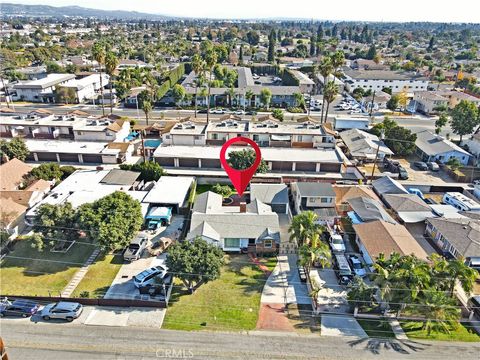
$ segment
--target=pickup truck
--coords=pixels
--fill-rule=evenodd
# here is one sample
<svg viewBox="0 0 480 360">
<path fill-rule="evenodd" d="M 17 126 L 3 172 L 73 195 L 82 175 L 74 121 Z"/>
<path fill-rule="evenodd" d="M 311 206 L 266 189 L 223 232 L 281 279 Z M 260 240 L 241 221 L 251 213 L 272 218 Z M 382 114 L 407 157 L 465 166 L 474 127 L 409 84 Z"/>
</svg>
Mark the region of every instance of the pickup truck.
<svg viewBox="0 0 480 360">
<path fill-rule="evenodd" d="M 141 256 L 146 247 L 148 242 L 148 238 L 146 234 L 140 233 L 133 239 L 128 247 L 124 250 L 123 257 L 125 261 L 131 261 L 138 260 Z"/>
</svg>

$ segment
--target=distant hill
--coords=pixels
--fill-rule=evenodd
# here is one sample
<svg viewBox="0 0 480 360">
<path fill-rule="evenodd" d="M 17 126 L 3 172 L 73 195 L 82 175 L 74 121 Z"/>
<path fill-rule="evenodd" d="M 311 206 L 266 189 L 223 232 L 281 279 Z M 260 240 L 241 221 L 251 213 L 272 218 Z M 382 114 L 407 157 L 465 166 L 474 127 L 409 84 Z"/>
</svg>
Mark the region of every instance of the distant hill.
<svg viewBox="0 0 480 360">
<path fill-rule="evenodd" d="M 6 3 L 0 3 L 0 14 L 4 16 L 28 16 L 33 17 L 37 16 L 42 17 L 85 17 L 119 19 L 131 20 L 135 19 L 160 20 L 170 19 L 171 17 L 159 15 L 144 13 L 134 11 L 114 10 L 103 10 L 80 7 L 81 6 L 71 6 L 57 7 L 46 5 L 30 5 Z"/>
</svg>

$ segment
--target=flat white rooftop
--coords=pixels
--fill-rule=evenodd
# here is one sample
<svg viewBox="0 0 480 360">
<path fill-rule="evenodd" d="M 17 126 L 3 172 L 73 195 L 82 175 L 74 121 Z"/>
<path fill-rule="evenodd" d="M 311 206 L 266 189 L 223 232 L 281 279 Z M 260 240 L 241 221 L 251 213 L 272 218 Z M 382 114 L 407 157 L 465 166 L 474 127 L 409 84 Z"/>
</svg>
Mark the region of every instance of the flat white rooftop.
<svg viewBox="0 0 480 360">
<path fill-rule="evenodd" d="M 106 142 L 85 142 L 62 140 L 40 140 L 26 139 L 25 142 L 30 152 L 39 152 L 62 153 L 87 154 L 99 154 L 103 152 L 108 143 Z"/>
<path fill-rule="evenodd" d="M 165 204 L 169 204 L 181 206 L 188 195 L 189 190 L 194 180 L 194 177 L 168 176 L 162 176 L 156 183 L 143 200 L 144 203 Z"/>
<path fill-rule="evenodd" d="M 262 158 L 266 161 L 304 162 L 339 163 L 343 162 L 341 155 L 335 149 L 314 149 L 280 148 L 261 148 Z M 154 153 L 154 157 L 181 158 L 219 159 L 221 147 L 215 146 L 177 146 L 161 146 L 156 149 Z M 228 147 L 227 154 L 231 151 L 238 151 L 245 147 Z"/>
</svg>

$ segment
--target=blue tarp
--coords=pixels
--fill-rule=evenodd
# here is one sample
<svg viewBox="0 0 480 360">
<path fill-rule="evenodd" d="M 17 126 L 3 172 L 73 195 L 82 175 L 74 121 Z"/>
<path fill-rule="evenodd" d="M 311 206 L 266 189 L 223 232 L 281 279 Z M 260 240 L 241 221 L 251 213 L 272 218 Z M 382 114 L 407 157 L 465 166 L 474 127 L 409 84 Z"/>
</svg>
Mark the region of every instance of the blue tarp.
<svg viewBox="0 0 480 360">
<path fill-rule="evenodd" d="M 360 224 L 364 222 L 357 216 L 357 214 L 353 211 L 351 211 L 347 213 L 348 216 L 351 220 L 353 225 L 354 224 Z"/>
</svg>

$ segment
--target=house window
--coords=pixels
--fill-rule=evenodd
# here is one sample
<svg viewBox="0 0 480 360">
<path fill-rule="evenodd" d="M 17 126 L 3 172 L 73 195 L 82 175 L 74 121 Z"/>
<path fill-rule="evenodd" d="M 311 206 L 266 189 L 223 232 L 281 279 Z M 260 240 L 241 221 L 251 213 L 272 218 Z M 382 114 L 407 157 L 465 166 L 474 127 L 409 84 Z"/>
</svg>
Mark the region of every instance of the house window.
<svg viewBox="0 0 480 360">
<path fill-rule="evenodd" d="M 77 134 L 81 136 L 82 135 L 83 135 L 82 131 L 78 131 Z"/>
<path fill-rule="evenodd" d="M 212 138 L 213 140 L 217 140 L 218 138 L 218 134 L 212 134 Z"/>
<path fill-rule="evenodd" d="M 239 248 L 240 246 L 240 239 L 236 238 L 225 238 L 224 241 L 224 247 L 227 248 Z"/>
<path fill-rule="evenodd" d="M 272 248 L 273 244 L 273 241 L 271 240 L 264 240 L 264 247 L 267 248 Z"/>
<path fill-rule="evenodd" d="M 321 203 L 331 203 L 331 198 L 327 198 L 323 197 L 322 199 L 321 197 Z"/>
<path fill-rule="evenodd" d="M 195 141 L 196 140 L 200 140 L 202 138 L 199 136 L 194 136 Z"/>
</svg>

